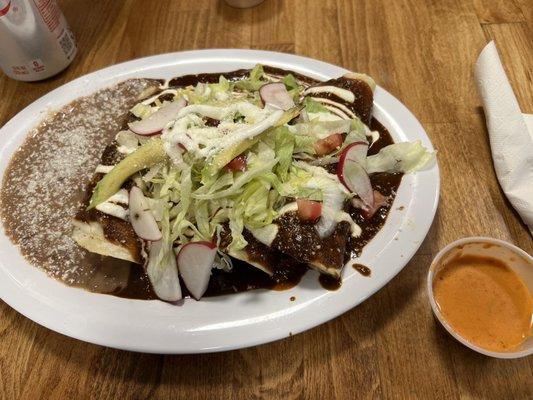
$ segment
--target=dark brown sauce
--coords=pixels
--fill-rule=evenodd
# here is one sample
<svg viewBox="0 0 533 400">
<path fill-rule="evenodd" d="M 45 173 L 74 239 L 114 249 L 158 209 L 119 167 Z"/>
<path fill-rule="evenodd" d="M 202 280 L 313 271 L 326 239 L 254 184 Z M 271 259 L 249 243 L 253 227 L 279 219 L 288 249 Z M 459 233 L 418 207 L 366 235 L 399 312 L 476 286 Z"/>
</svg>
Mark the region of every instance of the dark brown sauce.
<svg viewBox="0 0 533 400">
<path fill-rule="evenodd" d="M 357 116 L 366 124 L 370 123 L 371 119 L 373 100 L 373 94 L 372 90 L 368 84 L 360 80 L 351 79 L 347 79 L 344 77 L 333 79 L 327 81 L 319 83 L 318 86 L 334 86 L 348 90 L 353 93 L 355 97 L 353 102 L 349 102 L 330 92 L 319 93 L 313 94 L 313 97 L 319 97 L 327 99 L 343 105 Z"/>
<path fill-rule="evenodd" d="M 329 275 L 324 274 L 320 274 L 319 278 L 319 282 L 323 288 L 332 291 L 338 290 L 341 287 L 342 283 L 342 279 L 340 278 L 333 277 Z"/>
<path fill-rule="evenodd" d="M 199 83 L 218 83 L 221 75 L 230 81 L 236 81 L 241 80 L 247 77 L 250 70 L 246 69 L 242 69 L 238 70 L 225 73 L 209 73 L 195 74 L 185 75 L 171 79 L 169 82 L 169 87 L 176 87 L 176 88 L 189 86 L 193 86 Z"/>
<path fill-rule="evenodd" d="M 211 127 L 217 127 L 220 123 L 220 121 L 219 120 L 207 117 L 205 117 L 205 125 Z"/>
<path fill-rule="evenodd" d="M 355 262 L 352 266 L 354 269 L 362 275 L 367 277 L 371 275 L 371 269 L 368 267 L 364 265 L 356 263 Z"/>
<path fill-rule="evenodd" d="M 169 87 L 180 87 L 193 86 L 199 83 L 215 83 L 219 82 L 220 75 L 223 75 L 228 81 L 235 82 L 244 79 L 249 76 L 250 69 L 240 69 L 238 70 L 221 73 L 207 73 L 186 75 L 174 78 L 169 81 Z M 288 74 L 292 74 L 297 79 L 309 85 L 320 82 L 319 81 L 296 72 L 268 66 L 263 66 L 264 72 L 272 76 L 282 77 Z"/>
<path fill-rule="evenodd" d="M 120 297 L 135 299 L 142 299 L 146 300 L 159 299 L 153 290 L 148 277 L 144 269 L 141 265 L 125 261 L 121 261 L 124 265 L 130 269 L 129 279 L 126 286 L 122 288 L 119 288 L 110 294 Z"/>
<path fill-rule="evenodd" d="M 231 272 L 227 272 L 220 270 L 214 270 L 210 280 L 206 296 L 214 296 L 256 289 L 287 290 L 297 285 L 307 270 L 307 266 L 303 264 L 294 262 L 281 262 L 272 276 L 269 275 L 245 262 L 232 258 L 233 267 Z"/>
<path fill-rule="evenodd" d="M 306 263 L 315 263 L 323 265 L 327 268 L 335 268 L 340 265 L 343 265 L 343 255 L 345 250 L 346 238 L 349 234 L 349 225 L 345 222 L 339 223 L 331 235 L 321 239 L 315 228 L 315 225 L 311 223 L 301 223 L 296 212 L 287 212 L 277 219 L 276 223 L 280 226 L 278 233 L 272 244 L 272 247 L 296 259 Z"/>
<path fill-rule="evenodd" d="M 210 297 L 241 292 L 256 289 L 287 290 L 297 285 L 308 268 L 303 264 L 295 263 L 284 269 L 283 265 L 271 276 L 245 262 L 232 258 L 233 269 L 229 272 L 213 268 L 207 291 L 203 297 Z M 95 263 L 97 281 L 115 279 L 116 270 L 123 269 L 129 272 L 129 276 L 113 290 L 104 290 L 98 285 L 91 282 L 82 286 L 87 289 L 95 292 L 108 294 L 124 298 L 150 300 L 158 298 L 153 291 L 148 278 L 142 266 L 134 263 L 113 259 L 109 257 L 101 257 L 100 262 Z M 183 297 L 191 297 L 184 283 L 180 279 Z M 111 273 L 111 265 L 114 269 L 115 273 Z"/>
</svg>

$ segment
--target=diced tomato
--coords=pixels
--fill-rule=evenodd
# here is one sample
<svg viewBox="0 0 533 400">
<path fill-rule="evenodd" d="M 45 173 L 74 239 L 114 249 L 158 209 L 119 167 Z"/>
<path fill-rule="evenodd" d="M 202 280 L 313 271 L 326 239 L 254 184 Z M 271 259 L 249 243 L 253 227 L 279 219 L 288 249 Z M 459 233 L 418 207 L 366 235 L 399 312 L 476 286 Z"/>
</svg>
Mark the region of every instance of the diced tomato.
<svg viewBox="0 0 533 400">
<path fill-rule="evenodd" d="M 225 166 L 225 170 L 233 172 L 240 171 L 245 171 L 246 169 L 247 164 L 246 157 L 242 155 L 236 157 Z"/>
<path fill-rule="evenodd" d="M 343 136 L 339 133 L 335 133 L 323 139 L 318 140 L 314 143 L 314 147 L 316 154 L 320 156 L 325 155 L 330 153 L 337 148 L 342 145 L 343 141 Z"/>
<path fill-rule="evenodd" d="M 322 211 L 322 203 L 310 200 L 304 199 L 297 199 L 298 213 L 299 218 L 304 221 L 314 221 L 318 219 L 321 215 Z"/>
</svg>

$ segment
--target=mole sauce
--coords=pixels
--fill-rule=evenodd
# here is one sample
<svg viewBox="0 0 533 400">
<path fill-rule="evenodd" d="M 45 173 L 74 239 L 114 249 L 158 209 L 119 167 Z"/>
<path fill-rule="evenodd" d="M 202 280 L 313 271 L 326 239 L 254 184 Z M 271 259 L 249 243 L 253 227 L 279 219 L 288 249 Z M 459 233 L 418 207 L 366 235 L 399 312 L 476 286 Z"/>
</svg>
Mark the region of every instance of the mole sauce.
<svg viewBox="0 0 533 400">
<path fill-rule="evenodd" d="M 63 280 L 67 284 L 82 287 L 91 291 L 127 298 L 148 300 L 157 298 L 151 286 L 143 267 L 138 264 L 89 253 L 82 249 L 75 255 L 83 269 L 83 279 Z M 308 269 L 307 265 L 286 256 L 280 258 L 271 276 L 245 262 L 232 258 L 233 268 L 228 272 L 214 268 L 205 296 L 214 296 L 262 288 L 266 289 L 283 290 L 296 286 Z M 362 229 L 362 235 L 357 238 L 349 237 L 345 245 L 344 262 L 359 255 L 364 247 L 382 227 L 390 210 L 390 205 L 383 206 L 367 221 L 363 216 L 360 210 L 347 205 L 347 211 Z M 394 198 L 403 174 L 376 173 L 370 176 L 373 187 L 386 196 Z M 203 83 L 214 83 L 219 81 L 220 73 L 210 73 L 177 77 L 169 81 L 169 87 L 181 87 Z M 379 131 L 380 137 L 369 149 L 369 155 L 375 154 L 383 147 L 393 143 L 392 138 L 384 126 L 372 117 L 369 128 Z M 264 71 L 271 76 L 282 77 L 289 72 L 306 85 L 317 84 L 316 80 L 291 71 L 265 66 Z M 342 280 L 321 274 L 319 280 L 322 286 L 329 290 L 337 290 L 340 286 Z M 131 114 L 124 116 L 123 111 L 133 103 L 123 100 L 125 107 L 118 109 L 116 117 L 119 124 L 125 127 L 127 122 L 133 120 Z M 222 74 L 230 81 L 237 81 L 246 77 L 250 71 L 244 69 Z M 249 257 L 260 261 L 266 257 L 276 257 L 276 254 L 256 254 Z M 50 124 L 45 124 L 36 129 L 34 137 L 39 135 L 40 131 L 50 130 Z M 83 197 L 83 193 L 78 193 L 78 198 L 69 198 L 75 208 Z M 8 223 L 7 232 L 13 232 L 9 225 L 9 218 L 5 217 L 5 201 L 3 205 L 4 223 Z M 62 111 L 62 123 L 70 117 L 67 111 Z M 18 244 L 22 239 L 13 234 L 11 239 Z M 209 119 L 208 126 L 216 126 L 218 121 Z M 110 161 L 119 155 L 109 153 L 108 157 Z M 103 148 L 106 139 L 99 142 L 99 149 Z M 112 138 L 111 128 L 104 138 Z M 181 285 L 185 296 L 188 295 L 185 285 Z M 53 273 L 54 277 L 61 279 L 60 273 Z M 16 164 L 10 166 L 13 174 Z M 336 164 L 329 167 L 336 170 Z M 31 260 L 41 260 L 38 256 Z M 93 165 L 98 158 L 94 157 Z M 341 230 L 346 235 L 346 229 Z M 4 179 L 4 193 L 6 180 Z M 78 117 L 72 114 L 71 118 Z"/>
</svg>

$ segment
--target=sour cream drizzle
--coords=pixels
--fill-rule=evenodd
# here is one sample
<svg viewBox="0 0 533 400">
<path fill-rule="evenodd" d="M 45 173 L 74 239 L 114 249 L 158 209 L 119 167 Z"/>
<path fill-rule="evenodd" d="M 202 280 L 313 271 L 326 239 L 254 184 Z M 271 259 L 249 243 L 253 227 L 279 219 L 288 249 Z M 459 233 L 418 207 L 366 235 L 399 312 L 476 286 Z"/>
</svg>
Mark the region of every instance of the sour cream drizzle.
<svg viewBox="0 0 533 400">
<path fill-rule="evenodd" d="M 120 190 L 104 202 L 96 206 L 96 209 L 105 214 L 110 215 L 127 221 L 128 215 L 128 211 L 127 207 L 129 200 L 128 191 L 125 189 L 120 189 Z"/>
<path fill-rule="evenodd" d="M 330 93 L 342 99 L 347 102 L 351 103 L 355 101 L 355 95 L 351 91 L 341 88 L 333 86 L 313 86 L 315 87 L 310 87 L 306 89 L 303 93 L 305 95 L 309 94 Z"/>
<path fill-rule="evenodd" d="M 321 103 L 330 105 L 335 107 L 341 110 L 346 114 L 352 118 L 356 118 L 356 115 L 348 108 L 342 104 L 338 102 L 329 99 L 318 97 L 312 97 L 312 99 L 316 101 Z M 349 119 L 347 116 L 345 119 Z M 330 108 L 326 106 L 329 110 Z"/>
</svg>

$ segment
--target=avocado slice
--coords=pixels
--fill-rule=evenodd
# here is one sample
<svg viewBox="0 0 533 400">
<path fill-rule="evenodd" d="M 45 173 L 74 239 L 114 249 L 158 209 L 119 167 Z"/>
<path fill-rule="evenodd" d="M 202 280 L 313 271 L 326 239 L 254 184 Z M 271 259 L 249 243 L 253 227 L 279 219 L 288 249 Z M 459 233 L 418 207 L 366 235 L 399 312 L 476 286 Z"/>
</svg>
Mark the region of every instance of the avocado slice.
<svg viewBox="0 0 533 400">
<path fill-rule="evenodd" d="M 258 135 L 252 138 L 242 141 L 221 151 L 213 157 L 212 161 L 207 165 L 207 176 L 213 176 L 226 165 L 236 157 L 257 143 L 263 138 L 269 135 L 272 130 L 287 123 L 297 116 L 298 116 L 302 108 L 300 107 L 294 107 L 282 113 L 283 114 L 273 127 Z"/>
<path fill-rule="evenodd" d="M 135 173 L 141 170 L 152 166 L 165 160 L 167 156 L 164 150 L 162 141 L 159 137 L 148 141 L 121 161 L 108 173 L 98 182 L 94 190 L 87 210 L 94 208 L 99 204 L 105 201 L 119 190 L 127 179 Z"/>
</svg>

